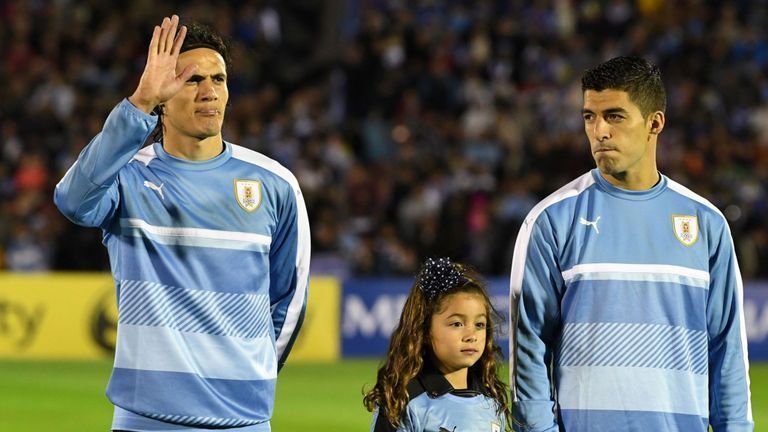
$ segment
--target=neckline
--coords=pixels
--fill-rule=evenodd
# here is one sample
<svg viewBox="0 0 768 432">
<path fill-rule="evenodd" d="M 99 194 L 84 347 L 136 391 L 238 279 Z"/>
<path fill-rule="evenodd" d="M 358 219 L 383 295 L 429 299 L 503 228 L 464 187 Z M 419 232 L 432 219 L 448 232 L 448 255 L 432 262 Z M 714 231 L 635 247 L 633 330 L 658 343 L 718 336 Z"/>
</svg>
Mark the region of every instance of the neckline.
<svg viewBox="0 0 768 432">
<path fill-rule="evenodd" d="M 660 179 L 654 186 L 649 189 L 639 191 L 624 189 L 611 184 L 600 174 L 598 169 L 594 168 L 592 171 L 592 175 L 599 189 L 617 198 L 636 201 L 642 201 L 651 199 L 657 196 L 666 190 L 668 182 L 667 177 L 660 173 L 659 174 Z"/>
<path fill-rule="evenodd" d="M 175 168 L 184 170 L 201 171 L 213 169 L 222 165 L 230 159 L 232 155 L 232 145 L 226 141 L 222 141 L 225 149 L 218 155 L 210 159 L 201 161 L 195 161 L 178 158 L 166 152 L 161 143 L 157 142 L 152 145 L 157 156 L 157 157 Z"/>
</svg>

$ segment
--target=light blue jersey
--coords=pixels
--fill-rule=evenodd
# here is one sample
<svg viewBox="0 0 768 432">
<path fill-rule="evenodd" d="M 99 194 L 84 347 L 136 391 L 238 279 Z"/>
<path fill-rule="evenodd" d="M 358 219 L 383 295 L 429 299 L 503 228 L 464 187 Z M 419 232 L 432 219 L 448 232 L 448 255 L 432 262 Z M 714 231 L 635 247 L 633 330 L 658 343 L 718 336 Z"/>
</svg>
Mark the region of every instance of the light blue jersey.
<svg viewBox="0 0 768 432">
<path fill-rule="evenodd" d="M 506 423 L 496 412 L 497 404 L 494 399 L 483 394 L 477 386 L 473 385 L 477 380 L 469 384 L 475 390 L 454 390 L 450 383 L 433 366 L 429 365 L 408 385 L 407 390 L 410 398 L 397 429 L 393 427 L 384 416 L 380 416 L 380 410 L 375 410 L 370 432 L 504 432 Z"/>
<path fill-rule="evenodd" d="M 511 338 L 513 398 L 513 417 L 520 431 L 625 431 L 706 432 L 710 423 L 714 431 L 752 431 L 753 425 L 750 403 L 745 331 L 742 310 L 742 283 L 728 226 L 722 214 L 703 198 L 663 176 L 658 184 L 647 191 L 628 191 L 612 186 L 594 169 L 543 200 L 528 214 L 517 239 L 511 274 L 511 324 L 516 325 Z"/>
<path fill-rule="evenodd" d="M 274 403 L 275 383 L 278 369 L 285 361 L 302 322 L 306 304 L 310 249 L 310 237 L 306 210 L 296 179 L 288 170 L 263 155 L 226 142 L 223 153 L 210 160 L 198 162 L 178 159 L 166 153 L 160 143 L 141 148 L 157 122 L 157 117 L 146 115 L 124 99 L 110 114 L 101 133 L 94 138 L 55 189 L 55 201 L 61 212 L 78 225 L 102 227 L 117 291 L 119 315 L 115 364 L 106 395 L 117 407 L 112 428 L 138 431 L 191 430 L 195 428 L 238 428 L 243 431 L 268 431 Z"/>
</svg>

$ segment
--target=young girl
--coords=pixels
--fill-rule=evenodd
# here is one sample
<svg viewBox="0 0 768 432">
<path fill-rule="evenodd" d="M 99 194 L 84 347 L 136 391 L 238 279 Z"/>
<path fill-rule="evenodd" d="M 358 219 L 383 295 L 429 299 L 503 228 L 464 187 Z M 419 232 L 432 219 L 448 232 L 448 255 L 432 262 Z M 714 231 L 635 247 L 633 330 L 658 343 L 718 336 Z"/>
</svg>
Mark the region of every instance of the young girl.
<svg viewBox="0 0 768 432">
<path fill-rule="evenodd" d="M 493 331 L 497 315 L 492 306 L 484 284 L 478 274 L 462 264 L 451 262 L 449 258 L 427 259 L 420 271 L 405 303 L 398 326 L 393 333 L 385 364 L 378 370 L 377 383 L 364 397 L 364 403 L 369 411 L 375 411 L 371 431 L 450 432 L 482 431 L 497 432 L 511 428 L 507 386 L 498 378 L 496 358 L 502 351 L 493 343 Z"/>
</svg>

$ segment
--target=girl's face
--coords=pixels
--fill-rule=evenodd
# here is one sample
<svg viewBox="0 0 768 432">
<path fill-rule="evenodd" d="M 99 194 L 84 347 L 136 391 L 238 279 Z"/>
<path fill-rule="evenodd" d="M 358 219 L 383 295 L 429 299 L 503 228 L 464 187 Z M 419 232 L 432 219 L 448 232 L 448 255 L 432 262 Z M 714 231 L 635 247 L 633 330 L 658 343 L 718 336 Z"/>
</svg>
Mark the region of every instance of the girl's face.
<svg viewBox="0 0 768 432">
<path fill-rule="evenodd" d="M 472 366 L 482 356 L 486 341 L 486 329 L 488 318 L 485 302 L 481 295 L 469 293 L 458 293 L 450 295 L 443 300 L 442 310 L 432 315 L 430 330 L 431 345 L 436 359 L 438 369 L 445 375 Z"/>
</svg>

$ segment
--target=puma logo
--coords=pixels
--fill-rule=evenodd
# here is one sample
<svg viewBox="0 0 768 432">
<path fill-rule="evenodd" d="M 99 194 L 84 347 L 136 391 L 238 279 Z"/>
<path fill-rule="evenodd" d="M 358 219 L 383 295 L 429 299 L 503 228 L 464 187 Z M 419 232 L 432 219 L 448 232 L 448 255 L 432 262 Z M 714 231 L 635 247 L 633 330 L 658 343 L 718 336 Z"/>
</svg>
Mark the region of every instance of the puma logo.
<svg viewBox="0 0 768 432">
<path fill-rule="evenodd" d="M 148 181 L 144 181 L 143 185 L 146 187 L 155 191 L 158 193 L 162 200 L 164 200 L 164 195 L 162 189 L 164 185 L 162 182 L 160 186 L 158 186 L 152 182 Z"/>
<path fill-rule="evenodd" d="M 582 225 L 588 226 L 592 226 L 597 234 L 599 234 L 599 230 L 597 224 L 601 217 L 599 215 L 594 221 L 590 221 L 582 217 L 579 221 Z"/>
</svg>

